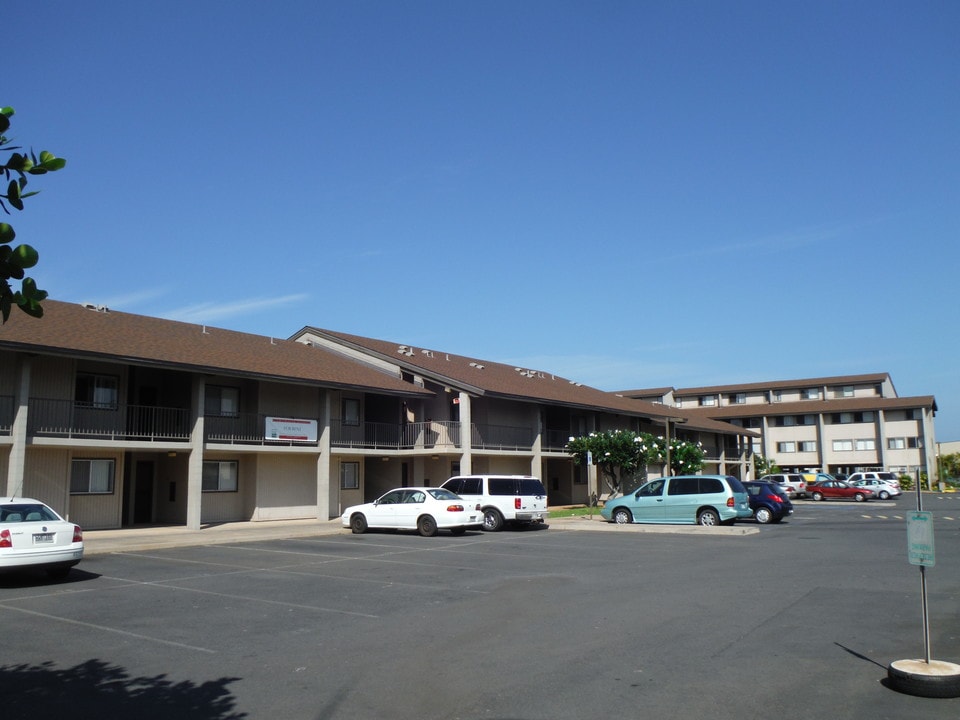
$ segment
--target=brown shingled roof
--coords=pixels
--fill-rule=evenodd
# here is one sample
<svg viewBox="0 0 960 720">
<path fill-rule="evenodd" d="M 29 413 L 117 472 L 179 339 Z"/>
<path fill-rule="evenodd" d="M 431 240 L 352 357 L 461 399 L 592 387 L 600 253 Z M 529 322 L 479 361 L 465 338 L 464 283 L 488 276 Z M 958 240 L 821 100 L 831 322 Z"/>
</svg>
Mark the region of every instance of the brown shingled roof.
<svg viewBox="0 0 960 720">
<path fill-rule="evenodd" d="M 115 311 L 99 311 L 75 304 L 46 300 L 42 319 L 32 318 L 15 309 L 8 321 L 0 327 L 0 348 L 64 356 L 109 358 L 122 362 L 180 368 L 195 371 L 231 374 L 330 387 L 349 387 L 377 390 L 388 394 L 427 395 L 431 393 L 387 373 L 356 362 L 332 352 L 291 341 Z"/>
<path fill-rule="evenodd" d="M 657 419 L 682 417 L 688 420 L 687 427 L 726 434 L 755 434 L 750 431 L 671 407 L 625 397 L 580 384 L 549 372 L 462 356 L 442 351 L 311 327 L 306 327 L 293 337 L 310 334 L 365 352 L 444 384 L 448 384 L 478 395 L 485 395 L 620 413 L 630 416 Z"/>
<path fill-rule="evenodd" d="M 685 388 L 678 388 L 674 390 L 674 397 L 690 395 L 782 389 L 869 383 L 879 383 L 889 379 L 889 373 L 872 373 L 867 374 L 788 380 L 697 387 Z"/>
<path fill-rule="evenodd" d="M 722 420 L 736 418 L 787 415 L 797 415 L 811 413 L 826 413 L 852 411 L 921 408 L 929 408 L 936 412 L 937 407 L 934 395 L 896 398 L 850 398 L 770 403 L 752 403 L 687 409 L 694 414 Z"/>
</svg>

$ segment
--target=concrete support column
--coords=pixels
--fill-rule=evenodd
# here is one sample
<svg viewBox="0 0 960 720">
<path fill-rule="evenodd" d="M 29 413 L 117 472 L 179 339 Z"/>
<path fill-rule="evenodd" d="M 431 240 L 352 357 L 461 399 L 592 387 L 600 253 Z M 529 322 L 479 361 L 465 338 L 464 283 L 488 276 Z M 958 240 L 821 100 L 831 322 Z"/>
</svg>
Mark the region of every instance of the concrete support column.
<svg viewBox="0 0 960 720">
<path fill-rule="evenodd" d="M 200 530 L 201 526 L 202 494 L 202 477 L 204 453 L 205 430 L 204 426 L 205 398 L 205 379 L 201 376 L 195 376 L 193 381 L 192 428 L 188 466 L 187 489 L 187 528 L 191 530 Z"/>
<path fill-rule="evenodd" d="M 543 433 L 544 429 L 543 418 L 543 414 L 539 406 L 532 404 L 531 409 L 532 416 L 531 419 L 535 432 L 532 448 L 533 454 L 531 461 L 530 475 L 539 478 L 543 478 L 542 447 Z"/>
<path fill-rule="evenodd" d="M 6 483 L 6 496 L 24 495 L 25 463 L 28 421 L 28 414 L 31 373 L 31 360 L 22 356 L 19 360 L 19 380 L 14 401 L 14 416 L 11 434 L 12 443 L 8 459 L 8 467 Z M 68 512 L 70 508 L 63 508 L 64 512 Z M 69 501 L 69 492 L 66 497 Z"/>
<path fill-rule="evenodd" d="M 330 449 L 331 445 L 331 392 L 327 390 L 320 390 L 320 417 L 318 421 L 318 447 L 316 489 L 317 497 L 317 520 L 327 520 L 336 515 L 331 515 L 331 497 L 332 493 L 331 478 L 333 469 L 331 465 L 332 461 Z M 337 497 L 339 498 L 339 476 L 337 474 L 336 479 Z M 339 499 L 336 504 L 339 512 Z"/>
<path fill-rule="evenodd" d="M 472 422 L 471 399 L 470 395 L 465 392 L 459 392 L 459 405 L 461 448 L 460 475 L 467 475 L 472 474 Z"/>
</svg>

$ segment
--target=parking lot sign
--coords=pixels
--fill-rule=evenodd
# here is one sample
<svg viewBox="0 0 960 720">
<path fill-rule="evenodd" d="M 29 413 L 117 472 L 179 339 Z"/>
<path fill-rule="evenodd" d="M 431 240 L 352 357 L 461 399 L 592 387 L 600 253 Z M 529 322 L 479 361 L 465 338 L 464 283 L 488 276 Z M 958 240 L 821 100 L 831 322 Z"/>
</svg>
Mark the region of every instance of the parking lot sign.
<svg viewBox="0 0 960 720">
<path fill-rule="evenodd" d="M 908 547 L 909 562 L 914 565 L 933 567 L 935 563 L 935 556 L 932 512 L 915 511 L 907 514 Z"/>
</svg>

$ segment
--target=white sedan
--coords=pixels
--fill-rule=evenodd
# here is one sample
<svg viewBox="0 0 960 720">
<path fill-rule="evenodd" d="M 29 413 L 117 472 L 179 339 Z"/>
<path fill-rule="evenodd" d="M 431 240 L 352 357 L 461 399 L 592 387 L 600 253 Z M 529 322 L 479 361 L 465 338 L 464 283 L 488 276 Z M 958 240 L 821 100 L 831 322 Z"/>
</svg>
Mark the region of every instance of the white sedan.
<svg viewBox="0 0 960 720">
<path fill-rule="evenodd" d="M 483 521 L 483 514 L 479 503 L 470 508 L 464 499 L 450 491 L 442 488 L 422 487 L 409 487 L 390 490 L 374 502 L 348 507 L 343 513 L 341 518 L 343 527 L 348 527 L 356 534 L 363 533 L 369 528 L 402 529 L 415 529 L 423 536 L 435 536 L 440 529 L 449 530 L 455 534 L 462 534 L 468 529 L 481 530 Z"/>
<path fill-rule="evenodd" d="M 899 486 L 883 480 L 873 478 L 854 481 L 850 484 L 856 487 L 863 487 L 873 490 L 876 496 L 882 500 L 896 497 L 902 494 L 901 490 Z"/>
<path fill-rule="evenodd" d="M 0 571 L 12 571 L 28 568 L 44 569 L 50 577 L 60 579 L 66 577 L 71 567 L 80 562 L 83 556 L 83 545 L 82 530 L 78 525 L 66 521 L 48 506 L 38 500 L 26 498 L 0 498 Z"/>
</svg>

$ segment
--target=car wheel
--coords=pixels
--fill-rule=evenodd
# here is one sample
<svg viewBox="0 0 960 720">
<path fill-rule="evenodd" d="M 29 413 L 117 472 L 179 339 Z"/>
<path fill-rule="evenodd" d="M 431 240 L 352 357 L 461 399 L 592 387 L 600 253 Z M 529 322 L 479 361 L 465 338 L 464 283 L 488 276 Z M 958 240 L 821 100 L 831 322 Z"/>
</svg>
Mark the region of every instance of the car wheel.
<svg viewBox="0 0 960 720">
<path fill-rule="evenodd" d="M 428 515 L 424 515 L 418 519 L 417 526 L 418 531 L 421 536 L 428 537 L 436 536 L 438 532 L 437 524 L 434 518 Z"/>
<path fill-rule="evenodd" d="M 811 498 L 815 501 L 822 501 L 824 498 L 823 494 L 818 492 L 814 492 Z"/>
<path fill-rule="evenodd" d="M 858 502 L 862 502 L 866 500 L 866 496 L 862 493 L 856 493 L 854 497 L 855 501 Z"/>
<path fill-rule="evenodd" d="M 881 491 L 879 494 L 879 498 L 882 500 L 887 500 L 890 496 L 888 492 L 886 491 Z"/>
<path fill-rule="evenodd" d="M 368 526 L 365 517 L 361 514 L 357 513 L 352 516 L 350 520 L 350 526 L 353 534 L 362 534 L 366 531 Z"/>
<path fill-rule="evenodd" d="M 613 519 L 616 524 L 630 524 L 633 520 L 631 512 L 625 508 L 617 508 L 613 514 Z"/>
<path fill-rule="evenodd" d="M 718 514 L 712 509 L 705 509 L 700 512 L 697 517 L 697 524 L 704 526 L 716 526 L 720 524 L 720 519 Z"/>
<path fill-rule="evenodd" d="M 483 524 L 483 529 L 487 531 L 494 532 L 501 530 L 504 522 L 503 517 L 497 509 L 493 508 L 484 509 Z"/>
<path fill-rule="evenodd" d="M 768 508 L 764 507 L 759 507 L 755 512 L 755 518 L 759 524 L 767 524 L 771 522 L 773 518 L 773 514 Z"/>
</svg>

